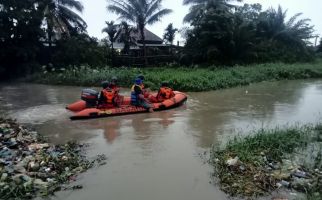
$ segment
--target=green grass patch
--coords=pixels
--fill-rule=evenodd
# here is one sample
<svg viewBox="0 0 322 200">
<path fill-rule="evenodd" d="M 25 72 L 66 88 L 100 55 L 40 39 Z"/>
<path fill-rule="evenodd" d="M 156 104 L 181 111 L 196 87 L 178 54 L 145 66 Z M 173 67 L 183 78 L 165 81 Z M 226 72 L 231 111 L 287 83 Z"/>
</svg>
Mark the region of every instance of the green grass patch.
<svg viewBox="0 0 322 200">
<path fill-rule="evenodd" d="M 294 184 L 294 189 L 307 193 L 309 198 L 311 194 L 322 195 L 321 191 L 322 185 L 321 181 L 322 171 L 321 152 L 322 154 L 322 125 L 320 124 L 315 126 L 311 125 L 285 128 L 278 128 L 271 130 L 262 129 L 254 132 L 248 136 L 244 137 L 237 136 L 231 140 L 223 147 L 213 147 L 211 150 L 210 162 L 214 167 L 214 174 L 219 180 L 222 190 L 233 196 L 249 196 L 253 197 L 266 194 L 271 191 L 277 188 L 279 183 L 282 181 L 289 183 L 288 188 Z M 303 162 L 295 164 L 289 160 L 301 152 L 301 156 L 308 157 L 305 153 L 310 154 L 310 152 L 305 150 L 313 144 L 318 147 L 314 149 L 316 155 L 312 161 L 313 163 L 311 168 L 304 166 Z M 298 170 L 303 170 L 307 173 L 311 174 L 310 179 L 307 179 L 309 184 L 305 185 L 298 185 L 297 182 L 299 181 L 294 173 Z"/>
<path fill-rule="evenodd" d="M 117 76 L 119 79 L 119 84 L 124 87 L 130 87 L 136 75 L 141 74 L 145 75 L 146 83 L 153 89 L 157 89 L 162 81 L 168 81 L 174 89 L 182 91 L 205 91 L 221 89 L 244 85 L 257 82 L 278 80 L 293 79 L 318 78 L 322 78 L 322 59 L 312 63 L 287 64 L 279 63 L 260 64 L 245 66 L 223 67 L 214 66 L 206 68 L 202 68 L 197 66 L 188 68 L 179 66 L 147 68 L 129 68 L 125 67 L 117 68 L 92 68 L 84 66 L 76 68 L 44 71 L 28 78 L 28 81 L 39 83 L 50 84 L 72 85 L 85 86 L 99 86 L 101 81 L 111 79 L 112 76 Z"/>
<path fill-rule="evenodd" d="M 290 154 L 294 152 L 296 148 L 306 145 L 310 140 L 310 136 L 312 131 L 312 127 L 308 126 L 309 127 L 293 128 L 289 128 L 284 130 L 279 128 L 272 130 L 268 130 L 262 129 L 258 131 L 253 135 L 247 136 L 243 138 L 236 137 L 232 140 L 228 142 L 225 150 L 230 152 L 230 154 L 237 156 L 242 160 L 248 162 L 254 162 L 258 160 L 253 155 L 259 155 L 263 154 L 270 155 L 271 159 L 281 161 L 285 153 Z"/>
</svg>

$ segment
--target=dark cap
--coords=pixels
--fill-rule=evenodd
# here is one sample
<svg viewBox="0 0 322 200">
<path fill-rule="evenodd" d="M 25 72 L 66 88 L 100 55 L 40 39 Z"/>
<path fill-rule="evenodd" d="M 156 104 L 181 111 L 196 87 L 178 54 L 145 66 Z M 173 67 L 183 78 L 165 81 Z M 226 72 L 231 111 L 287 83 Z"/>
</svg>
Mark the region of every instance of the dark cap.
<svg viewBox="0 0 322 200">
<path fill-rule="evenodd" d="M 161 87 L 168 87 L 169 85 L 170 84 L 166 81 L 162 81 L 164 82 L 161 82 Z"/>
<path fill-rule="evenodd" d="M 144 78 L 144 75 L 140 74 L 136 77 L 142 80 L 143 82 Z"/>
<path fill-rule="evenodd" d="M 138 78 L 135 79 L 135 84 L 139 85 L 142 84 L 142 79 Z"/>
<path fill-rule="evenodd" d="M 112 81 L 116 82 L 118 80 L 116 76 L 114 76 L 111 78 L 111 82 Z"/>
<path fill-rule="evenodd" d="M 102 81 L 101 84 L 102 88 L 104 89 L 108 87 L 109 85 L 109 81 Z"/>
</svg>

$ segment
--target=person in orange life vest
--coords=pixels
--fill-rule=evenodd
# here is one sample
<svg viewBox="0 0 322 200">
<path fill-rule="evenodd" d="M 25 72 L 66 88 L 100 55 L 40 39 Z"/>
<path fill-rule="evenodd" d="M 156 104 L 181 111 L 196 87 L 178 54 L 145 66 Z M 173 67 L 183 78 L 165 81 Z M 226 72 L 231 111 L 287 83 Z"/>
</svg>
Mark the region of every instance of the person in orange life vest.
<svg viewBox="0 0 322 200">
<path fill-rule="evenodd" d="M 103 89 L 100 93 L 98 101 L 98 107 L 103 108 L 111 108 L 115 106 L 116 106 L 115 101 L 115 91 L 109 87 L 110 83 L 107 81 L 103 81 L 101 84 L 103 88 Z"/>
<path fill-rule="evenodd" d="M 156 96 L 156 97 L 151 95 L 149 98 L 150 101 L 153 102 L 161 102 L 167 99 L 169 99 L 175 96 L 174 92 L 173 91 L 169 86 L 168 82 L 165 82 L 165 81 L 161 83 L 161 86 Z"/>
<path fill-rule="evenodd" d="M 157 99 L 160 101 L 162 101 L 166 99 L 169 99 L 175 96 L 175 95 L 172 88 L 169 87 L 169 83 L 167 82 L 162 82 L 161 84 L 161 88 L 159 90 L 157 95 Z"/>
<path fill-rule="evenodd" d="M 149 112 L 153 112 L 153 105 L 151 105 L 149 101 L 144 98 L 143 91 L 141 87 L 142 81 L 140 78 L 136 78 L 135 80 L 135 84 L 131 87 L 131 105 L 137 106 L 141 106 L 149 110 Z"/>
<path fill-rule="evenodd" d="M 115 91 L 116 93 L 117 94 L 118 94 L 120 89 L 117 85 L 117 82 L 118 80 L 116 76 L 113 76 L 110 83 L 109 82 L 109 87 Z"/>
<path fill-rule="evenodd" d="M 109 88 L 111 88 L 115 93 L 114 99 L 115 105 L 119 107 L 122 103 L 124 99 L 124 97 L 120 95 L 119 94 L 120 89 L 117 85 L 117 82 L 118 80 L 116 76 L 113 76 L 110 83 L 109 84 Z"/>
</svg>

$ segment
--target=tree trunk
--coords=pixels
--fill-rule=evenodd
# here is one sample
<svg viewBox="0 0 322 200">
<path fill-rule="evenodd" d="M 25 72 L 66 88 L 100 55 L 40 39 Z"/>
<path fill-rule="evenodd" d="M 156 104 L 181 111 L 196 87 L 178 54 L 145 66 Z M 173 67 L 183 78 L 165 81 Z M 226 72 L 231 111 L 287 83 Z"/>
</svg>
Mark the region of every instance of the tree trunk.
<svg viewBox="0 0 322 200">
<path fill-rule="evenodd" d="M 52 27 L 49 27 L 48 30 L 48 44 L 49 48 L 48 55 L 49 53 L 47 63 L 51 63 L 52 61 L 52 39 L 53 31 Z"/>
<path fill-rule="evenodd" d="M 145 42 L 145 38 L 143 41 L 144 55 L 145 66 L 146 68 L 148 64 L 147 55 L 147 51 Z"/>
<path fill-rule="evenodd" d="M 51 31 L 49 31 L 48 36 L 48 43 L 50 50 L 52 47 L 52 36 Z"/>
<path fill-rule="evenodd" d="M 144 62 L 145 67 L 148 65 L 147 54 L 145 40 L 144 27 L 142 27 L 140 33 L 141 31 L 141 39 L 143 43 L 143 48 L 144 56 L 144 60 L 145 64 Z"/>
<path fill-rule="evenodd" d="M 111 59 L 111 64 L 113 68 L 114 66 L 114 50 L 113 41 L 112 39 L 111 46 L 112 50 Z"/>
</svg>

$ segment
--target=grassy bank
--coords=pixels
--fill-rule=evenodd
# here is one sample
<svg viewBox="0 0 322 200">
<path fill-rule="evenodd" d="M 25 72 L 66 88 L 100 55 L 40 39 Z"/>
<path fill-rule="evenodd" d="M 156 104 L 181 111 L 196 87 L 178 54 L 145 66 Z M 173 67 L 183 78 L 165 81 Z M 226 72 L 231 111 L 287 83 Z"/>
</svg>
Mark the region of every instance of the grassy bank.
<svg viewBox="0 0 322 200">
<path fill-rule="evenodd" d="M 172 87 L 177 90 L 186 91 L 204 91 L 222 89 L 264 81 L 291 79 L 322 78 L 322 59 L 313 63 L 289 64 L 278 63 L 270 64 L 262 64 L 246 66 L 237 66 L 229 68 L 220 68 L 216 67 L 202 68 L 195 67 L 193 68 L 187 68 L 171 66 L 172 67 L 146 68 L 106 68 L 94 69 L 87 67 L 82 67 L 75 69 L 50 71 L 52 72 L 45 71 L 41 73 L 35 74 L 27 80 L 32 82 L 48 84 L 74 85 L 85 86 L 98 86 L 102 80 L 107 80 L 116 75 L 119 79 L 119 84 L 124 87 L 130 87 L 134 78 L 138 74 L 144 74 L 146 78 L 146 83 L 153 89 L 157 89 L 161 81 L 169 81 Z"/>
<path fill-rule="evenodd" d="M 277 128 L 273 130 L 259 130 L 246 137 L 236 137 L 228 142 L 224 147 L 218 148 L 213 147 L 211 153 L 210 162 L 214 167 L 214 175 L 218 178 L 222 190 L 233 196 L 257 196 L 266 194 L 276 189 L 281 187 L 298 191 L 307 195 L 307 199 L 322 199 L 322 125 L 308 125 L 308 126 L 285 128 L 281 129 Z"/>
</svg>

